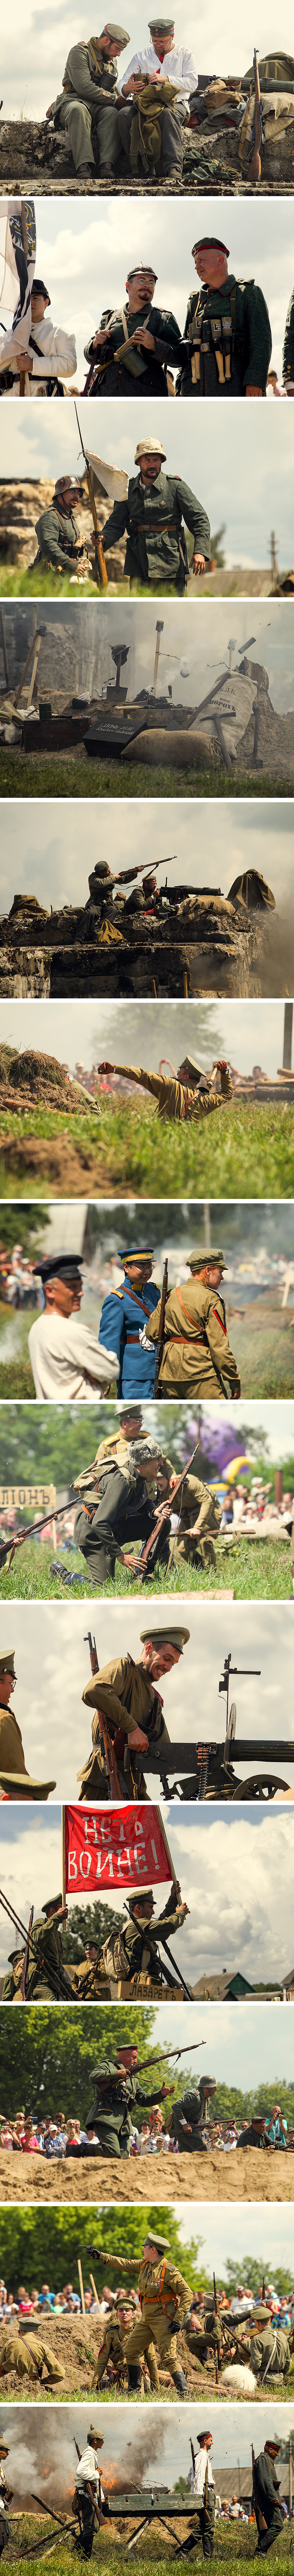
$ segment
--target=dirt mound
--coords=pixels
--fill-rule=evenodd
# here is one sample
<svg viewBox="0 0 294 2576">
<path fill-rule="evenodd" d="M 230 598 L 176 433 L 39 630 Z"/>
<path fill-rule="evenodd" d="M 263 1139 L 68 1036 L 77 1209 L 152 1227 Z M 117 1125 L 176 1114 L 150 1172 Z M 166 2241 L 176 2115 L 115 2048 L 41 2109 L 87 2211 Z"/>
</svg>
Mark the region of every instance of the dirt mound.
<svg viewBox="0 0 294 2576">
<path fill-rule="evenodd" d="M 37 1050 L 30 1049 L 16 1055 L 8 1046 L 0 1047 L 0 1109 L 11 1109 L 22 1111 L 36 1102 L 40 1102 L 47 1107 L 60 1110 L 68 1109 L 83 1112 L 87 1104 L 84 1094 L 70 1079 L 67 1066 L 52 1056 Z"/>
<path fill-rule="evenodd" d="M 92 1188 L 99 1183 L 99 1189 L 109 1189 L 109 1178 L 99 1159 L 99 1170 L 90 1146 L 81 1147 L 77 1153 L 64 1129 L 59 1139 L 18 1139 L 15 1135 L 9 1139 L 0 1133 L 0 1154 L 6 1171 L 14 1174 L 17 1165 L 17 1172 L 36 1176 L 39 1185 L 52 1179 L 63 1196 L 74 1196 L 87 1195 L 87 1182 L 90 1178 Z M 25 1106 L 32 1106 L 29 1096 L 27 1102 L 19 1098 L 15 1105 L 21 1109 Z M 11 1111 L 11 1099 L 7 1097 L 3 1105 Z"/>
<path fill-rule="evenodd" d="M 256 2149 L 245 2149 L 224 2154 L 217 2150 L 208 2155 L 157 2156 L 156 2165 L 156 2184 L 153 2164 L 154 2196 L 162 2207 L 169 2202 L 192 2201 L 222 2201 L 292 2202 L 294 2198 L 294 2153 L 288 2152 L 269 2158 Z M 142 2203 L 145 2208 L 150 2186 L 150 2165 L 145 2158 L 126 2160 L 81 2157 L 48 2163 L 44 2157 L 9 2154 L 3 2150 L 0 2154 L 0 2200 L 14 2202 L 54 2202 L 75 2204 L 112 2201 Z"/>
<path fill-rule="evenodd" d="M 94 2374 L 96 2353 L 102 2337 L 102 2330 L 97 2333 L 97 2321 L 93 2319 L 91 2333 L 82 2316 L 78 2322 L 70 2313 L 64 2321 L 48 2314 L 38 2318 L 38 2341 L 44 2340 L 64 2371 L 64 2392 L 69 2395 L 78 2390 L 89 2394 Z M 19 2399 L 24 2389 L 29 2390 L 29 2382 L 19 2382 L 18 2375 L 14 2373 L 5 2375 L 1 2383 L 1 2392 L 8 2399 L 15 2395 Z M 34 2377 L 30 2383 L 32 2399 L 46 2401 L 47 2385 L 45 2365 L 42 2385 Z M 57 2400 L 61 2393 L 62 2382 L 53 2389 L 53 2395 Z M 5 2340 L 5 2329 L 3 2328 L 0 2347 L 0 2364 Z M 32 2333 L 35 2328 L 35 2321 L 32 2316 Z"/>
</svg>

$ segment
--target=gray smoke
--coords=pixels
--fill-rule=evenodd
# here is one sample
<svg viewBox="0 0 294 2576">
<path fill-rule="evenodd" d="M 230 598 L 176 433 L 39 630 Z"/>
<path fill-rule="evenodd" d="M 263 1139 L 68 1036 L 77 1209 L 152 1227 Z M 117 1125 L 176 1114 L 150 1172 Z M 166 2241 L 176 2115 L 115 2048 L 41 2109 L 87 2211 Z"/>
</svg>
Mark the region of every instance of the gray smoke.
<svg viewBox="0 0 294 2576">
<path fill-rule="evenodd" d="M 9 2445 L 8 2482 L 13 2490 L 14 2510 L 38 2512 L 33 2499 L 36 2495 L 56 2512 L 70 2509 L 75 2483 L 77 2464 L 75 2435 L 81 2452 L 85 2447 L 91 2422 L 100 2433 L 105 2425 L 103 2453 L 98 2452 L 104 2488 L 118 2495 L 152 2483 L 162 2461 L 162 2423 L 160 2418 L 154 2419 L 153 2409 L 142 2432 L 140 2415 L 126 2434 L 126 2418 L 123 2410 L 117 2409 L 114 2436 L 106 2426 L 105 2411 L 101 2409 L 99 2418 L 95 2402 L 93 2407 L 69 2407 L 64 2414 L 60 2407 L 37 2410 L 33 2405 L 26 2408 L 25 2421 L 23 2408 L 19 2406 L 7 2407 L 0 2437 Z"/>
</svg>

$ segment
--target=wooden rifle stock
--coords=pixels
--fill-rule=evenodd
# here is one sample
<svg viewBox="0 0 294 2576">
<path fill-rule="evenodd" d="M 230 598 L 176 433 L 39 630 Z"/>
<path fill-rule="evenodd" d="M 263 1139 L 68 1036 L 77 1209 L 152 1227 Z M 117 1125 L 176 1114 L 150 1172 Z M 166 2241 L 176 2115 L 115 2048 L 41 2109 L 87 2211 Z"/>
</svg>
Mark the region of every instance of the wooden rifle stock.
<svg viewBox="0 0 294 2576">
<path fill-rule="evenodd" d="M 77 407 L 75 402 L 76 415 L 82 451 L 85 463 L 87 484 L 94 529 L 95 549 L 95 572 L 96 582 L 100 581 L 101 587 L 106 589 L 108 585 L 108 578 L 100 529 L 94 492 L 91 469 L 86 456 L 78 420 Z"/>
<path fill-rule="evenodd" d="M 97 1714 L 100 1740 L 104 1763 L 104 1767 L 108 1785 L 109 1799 L 121 1802 L 123 1794 L 121 1790 L 117 1762 L 113 1743 L 106 1719 L 98 1707 Z M 91 1670 L 93 1676 L 99 1673 L 99 1668 L 95 1638 L 91 1636 L 91 1632 L 87 1632 L 87 1637 L 84 1642 L 88 1641 L 90 1654 Z"/>
<path fill-rule="evenodd" d="M 134 1571 L 138 1571 L 141 1576 L 148 1567 L 150 1560 L 152 1566 L 152 1551 L 156 1545 L 157 1539 L 164 1527 L 165 1522 L 170 1516 L 170 1501 L 163 1505 L 154 1528 L 146 1542 L 136 1567 L 134 1563 Z M 172 1507 L 173 1509 L 177 1495 L 184 1486 L 199 1445 L 197 1439 L 190 1457 L 173 1487 L 172 1494 Z"/>
<path fill-rule="evenodd" d="M 22 2001 L 25 2002 L 26 1998 L 27 1978 L 30 1938 L 34 1914 L 34 1905 L 32 1904 L 29 1920 L 28 1931 L 24 1955 L 21 1982 L 21 1991 Z"/>
<path fill-rule="evenodd" d="M 162 1389 L 159 1385 L 159 1377 L 164 1348 L 164 1334 L 165 1312 L 166 1302 L 168 1290 L 168 1259 L 166 1258 L 164 1265 L 163 1281 L 162 1290 L 158 1338 L 157 1343 L 155 1371 L 153 1393 L 153 1399 L 155 1399 L 158 1393 L 162 1396 Z"/>
</svg>

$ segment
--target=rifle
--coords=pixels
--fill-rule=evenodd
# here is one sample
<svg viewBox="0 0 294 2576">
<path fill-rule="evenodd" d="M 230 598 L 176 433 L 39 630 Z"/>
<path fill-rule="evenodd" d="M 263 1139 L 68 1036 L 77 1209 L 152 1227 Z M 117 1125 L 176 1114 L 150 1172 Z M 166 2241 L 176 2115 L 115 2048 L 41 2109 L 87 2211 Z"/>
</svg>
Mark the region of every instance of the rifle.
<svg viewBox="0 0 294 2576">
<path fill-rule="evenodd" d="M 153 2064 L 158 2064 L 160 2069 L 164 2063 L 169 2063 L 171 2057 L 175 2055 L 178 2060 L 185 2052 L 184 2047 L 178 2046 L 161 2055 L 156 2054 L 147 2060 L 138 2062 L 135 2071 L 134 2069 L 135 2076 L 142 2071 L 148 2071 Z M 191 2052 L 188 2053 L 194 2053 L 207 2044 L 202 2039 L 201 2043 L 192 2043 Z"/>
<path fill-rule="evenodd" d="M 193 2473 L 195 2477 L 195 2453 L 192 2439 L 190 2436 L 190 2444 L 192 2459 Z"/>
<path fill-rule="evenodd" d="M 10 1924 L 22 1936 L 28 1948 L 29 1932 L 0 1887 L 0 1905 L 6 1914 Z M 34 1934 L 32 1930 L 30 1937 L 33 1954 L 35 1948 L 35 1955 L 40 1967 L 44 1967 L 51 1981 L 54 1994 L 54 1988 L 59 1993 L 59 1982 L 51 1961 L 49 1970 L 45 1955 L 44 1959 L 34 1939 Z M 68 1992 L 68 1988 L 64 1982 L 64 1998 L 66 1999 Z M 59 1914 L 61 1922 L 67 1910 L 63 1907 L 63 1912 Z"/>
<path fill-rule="evenodd" d="M 102 2509 L 100 2505 L 100 2489 L 101 2485 L 100 2476 L 99 2477 L 99 2501 L 100 2511 L 98 2508 L 97 2502 L 93 2492 L 90 2479 L 85 2481 L 86 2491 L 94 2508 L 94 2512 L 98 2523 L 99 2529 L 102 2515 Z M 76 2450 L 79 2461 L 81 2460 L 81 2452 L 76 2437 L 74 2437 Z"/>
<path fill-rule="evenodd" d="M 114 1746 L 106 1719 L 98 1707 L 97 1712 L 100 1740 L 109 1800 L 122 1801 L 122 1793 L 120 1785 L 119 1775 Z M 83 1642 L 88 1642 L 90 1655 L 91 1671 L 93 1676 L 99 1672 L 99 1667 L 95 1639 L 89 1630 Z"/>
<path fill-rule="evenodd" d="M 156 1353 L 155 1373 L 153 1391 L 154 1400 L 158 1394 L 162 1397 L 162 1389 L 159 1385 L 159 1376 L 164 1349 L 164 1333 L 165 1311 L 168 1289 L 168 1258 L 165 1258 L 161 1299 L 159 1326 Z"/>
<path fill-rule="evenodd" d="M 84 458 L 86 470 L 86 476 L 94 530 L 95 556 L 95 564 L 94 577 L 98 587 L 98 581 L 105 590 L 108 586 L 108 578 L 102 541 L 101 533 L 99 526 L 91 469 L 87 459 L 80 430 L 80 425 L 78 420 L 77 407 L 75 402 L 76 415 L 82 451 Z"/>
<path fill-rule="evenodd" d="M 137 1575 L 139 1580 L 152 1573 L 157 1560 L 157 1555 L 159 1551 L 158 1544 L 166 1522 L 170 1516 L 170 1501 L 162 1505 L 160 1514 L 157 1518 L 156 1525 L 143 1547 L 138 1559 L 133 1561 L 133 1572 Z M 199 1440 L 197 1440 L 187 1463 L 173 1486 L 172 1499 L 172 1509 L 177 1495 L 183 1489 L 199 1445 Z M 128 1562 L 125 1556 L 124 1562 Z"/>
<path fill-rule="evenodd" d="M 51 1511 L 39 1521 L 27 1525 L 21 1530 L 15 1533 L 13 1540 L 9 1539 L 0 1546 L 0 1572 L 8 1559 L 8 1569 L 13 1561 L 16 1550 L 24 1543 L 27 1538 L 32 1538 L 45 1527 L 63 1516 L 68 1509 L 68 1502 L 65 1505 Z"/>
<path fill-rule="evenodd" d="M 36 2501 L 40 2509 L 55 2522 L 64 2533 L 72 2531 L 72 2521 L 66 2524 L 53 2510 L 53 2508 L 46 2505 L 41 2498 L 32 2491 L 32 2500 Z"/>
<path fill-rule="evenodd" d="M 33 1921 L 34 1911 L 34 1905 L 32 1904 L 29 1921 L 26 1945 L 24 1955 L 21 1983 L 21 1991 L 22 2001 L 25 2002 L 27 1989 L 27 1979 L 29 1952 L 30 1939 Z"/>
<path fill-rule="evenodd" d="M 133 882 L 141 874 L 145 875 L 153 874 L 160 865 L 167 865 L 175 862 L 177 854 L 168 854 L 164 861 L 159 857 L 151 861 L 146 870 L 146 862 L 139 863 L 133 868 L 119 872 L 119 875 L 115 877 L 115 882 L 121 885 Z"/>
<path fill-rule="evenodd" d="M 213 2278 L 214 2300 L 214 2312 L 215 2318 L 219 2313 L 219 2301 L 218 2294 L 216 2289 L 216 2285 L 215 2272 L 213 2272 Z"/>
<path fill-rule="evenodd" d="M 253 156 L 249 166 L 254 183 L 260 181 L 261 175 L 261 147 L 265 147 L 265 138 L 263 120 L 256 47 L 254 48 L 253 63 L 255 86 L 255 138 Z"/>
</svg>

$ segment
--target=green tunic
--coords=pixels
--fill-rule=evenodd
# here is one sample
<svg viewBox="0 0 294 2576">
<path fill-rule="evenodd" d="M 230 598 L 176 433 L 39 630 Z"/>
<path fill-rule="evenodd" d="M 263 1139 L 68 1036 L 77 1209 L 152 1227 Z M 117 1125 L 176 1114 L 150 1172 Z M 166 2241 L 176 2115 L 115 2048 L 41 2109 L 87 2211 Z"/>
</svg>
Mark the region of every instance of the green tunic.
<svg viewBox="0 0 294 2576">
<path fill-rule="evenodd" d="M 282 366 L 283 382 L 287 385 L 290 381 L 294 382 L 294 287 L 293 287 L 288 307 L 283 348 L 283 359 Z"/>
<path fill-rule="evenodd" d="M 137 1977 L 143 1970 L 160 1984 L 162 1977 L 164 1982 L 164 1964 L 160 1962 L 157 1945 L 161 1935 L 165 1938 L 176 1931 L 181 1925 L 184 1918 L 184 1910 L 181 1906 L 175 1907 L 174 1890 L 171 1890 L 163 1915 L 150 1924 L 147 1918 L 142 1928 L 139 1923 L 130 1917 L 124 1929 L 124 1946 L 129 1962 L 130 1978 Z"/>
<path fill-rule="evenodd" d="M 40 2000 L 58 2001 L 66 1997 L 71 2001 L 71 1987 L 63 1965 L 62 1948 L 59 1929 L 60 1919 L 59 1914 L 54 1914 L 46 1921 L 42 1915 L 34 1917 L 29 1946 L 28 1965 L 27 2001 Z"/>
<path fill-rule="evenodd" d="M 69 565 L 76 566 L 78 554 L 84 550 L 80 546 L 79 527 L 75 512 L 69 517 L 64 513 L 59 512 L 53 501 L 51 508 L 42 512 L 36 524 L 36 532 L 41 553 L 48 562 L 57 564 L 68 571 Z"/>
<path fill-rule="evenodd" d="M 106 523 L 103 533 L 104 552 L 117 543 L 126 531 L 127 539 L 124 575 L 153 587 L 155 582 L 166 582 L 182 592 L 185 586 L 185 541 L 183 553 L 181 532 L 183 519 L 193 536 L 194 549 L 210 561 L 210 525 L 205 509 L 181 477 L 167 475 L 162 468 L 154 484 L 148 488 L 141 486 L 140 474 L 130 478 L 127 499 L 114 502 L 111 515 Z"/>
<path fill-rule="evenodd" d="M 258 2550 L 262 2555 L 274 2542 L 283 2528 L 283 2520 L 279 2503 L 279 2482 L 277 2478 L 275 2463 L 267 2453 L 263 2452 L 255 2459 L 254 2474 L 254 2496 L 255 2512 L 257 2521 L 256 2504 L 258 2505 L 266 2524 L 266 2534 L 259 2530 Z"/>
<path fill-rule="evenodd" d="M 199 334 L 200 358 L 199 380 L 193 381 L 191 357 L 184 358 L 175 390 L 183 396 L 217 396 L 221 398 L 246 396 L 247 385 L 258 385 L 265 397 L 272 342 L 268 310 L 263 293 L 254 280 L 240 281 L 230 272 L 224 288 L 210 288 L 204 285 L 189 295 L 183 338 L 188 338 L 197 314 L 197 339 Z M 215 351 L 216 347 L 224 355 L 230 352 L 231 368 L 230 376 L 220 383 Z M 229 331 L 223 329 L 225 320 L 229 325 Z"/>
<path fill-rule="evenodd" d="M 95 2098 L 87 2119 L 87 2127 L 96 2127 L 108 2152 L 124 2156 L 128 2155 L 136 2107 L 152 2107 L 154 2095 L 141 2086 L 135 2073 L 126 2072 L 125 2083 L 116 2063 L 111 2061 L 101 2061 L 93 2070 L 93 2082 L 95 2086 Z"/>
<path fill-rule="evenodd" d="M 114 351 L 126 347 L 121 314 L 109 317 L 107 311 L 102 314 L 100 328 L 106 327 L 111 318 L 111 334 L 103 349 L 96 351 L 96 362 L 101 371 L 95 380 L 93 391 L 96 396 L 134 396 L 158 395 L 169 398 L 165 371 L 168 365 L 176 362 L 180 337 L 180 329 L 172 310 L 158 308 L 146 300 L 145 306 L 130 314 L 126 306 L 125 317 L 129 342 L 138 328 L 147 326 L 154 338 L 155 346 L 153 351 L 144 349 L 140 352 L 140 373 L 133 375 L 123 356 L 120 365 L 114 362 Z M 88 359 L 95 358 L 95 352 L 92 338 L 85 347 L 84 355 Z"/>
</svg>

